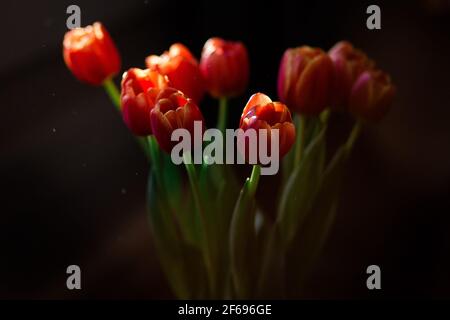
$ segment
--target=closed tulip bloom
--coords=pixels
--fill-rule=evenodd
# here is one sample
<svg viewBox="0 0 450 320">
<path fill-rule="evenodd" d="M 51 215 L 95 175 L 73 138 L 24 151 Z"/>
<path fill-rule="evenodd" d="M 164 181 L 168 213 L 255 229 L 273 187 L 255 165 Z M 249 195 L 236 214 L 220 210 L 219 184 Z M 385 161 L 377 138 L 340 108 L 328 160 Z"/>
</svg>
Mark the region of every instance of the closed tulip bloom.
<svg viewBox="0 0 450 320">
<path fill-rule="evenodd" d="M 273 129 L 279 129 L 279 155 L 280 159 L 289 152 L 295 140 L 295 128 L 292 122 L 291 114 L 287 106 L 280 102 L 273 102 L 268 96 L 261 93 L 257 93 L 252 95 L 244 109 L 240 122 L 240 128 L 245 131 L 251 128 L 256 130 L 263 129 L 267 129 L 268 133 L 267 137 L 268 139 L 267 145 L 269 151 L 270 149 L 271 133 Z M 248 147 L 246 146 L 245 155 L 248 160 Z"/>
<path fill-rule="evenodd" d="M 330 49 L 329 54 L 334 66 L 334 73 L 332 93 L 331 102 L 331 106 L 337 109 L 344 109 L 348 108 L 349 98 L 352 86 L 361 73 L 374 67 L 374 62 L 367 57 L 363 52 L 353 47 L 352 44 L 346 41 L 342 41 L 337 43 L 334 47 Z"/>
<path fill-rule="evenodd" d="M 205 85 L 199 69 L 198 62 L 186 47 L 180 43 L 176 43 L 171 46 L 168 51 L 164 52 L 161 56 L 151 55 L 146 58 L 146 64 L 148 68 L 159 71 L 162 74 L 168 77 L 173 87 L 183 92 L 188 97 L 192 99 L 198 104 L 201 100 L 205 91 Z"/>
<path fill-rule="evenodd" d="M 150 116 L 153 133 L 157 140 L 160 147 L 168 153 L 171 153 L 172 148 L 179 142 L 171 141 L 171 136 L 173 131 L 180 128 L 184 128 L 190 132 L 191 138 L 194 139 L 194 121 L 202 121 L 202 134 L 204 127 L 204 119 L 200 110 L 192 99 L 188 98 L 181 92 L 174 88 L 166 88 L 160 92 L 157 98 L 157 102 L 155 106 L 151 111 Z M 191 140 L 191 146 L 195 145 Z"/>
<path fill-rule="evenodd" d="M 306 46 L 302 47 L 287 49 L 282 58 L 280 65 L 278 77 L 278 93 L 280 100 L 288 105 L 291 109 L 300 114 L 313 115 L 317 115 L 329 105 L 330 97 L 330 92 L 333 74 L 333 66 L 331 60 L 323 50 Z"/>
<path fill-rule="evenodd" d="M 83 82 L 93 85 L 101 85 L 107 79 L 113 76 L 119 72 L 121 65 L 121 60 L 117 49 L 108 32 L 101 23 L 97 22 L 84 28 L 77 28 L 69 31 L 65 34 L 63 42 L 63 56 L 66 64 L 76 78 Z"/>
<path fill-rule="evenodd" d="M 349 100 L 349 107 L 351 112 L 356 116 L 371 121 L 380 121 L 388 111 L 392 103 L 396 91 L 395 87 L 392 83 L 390 76 L 386 73 L 380 70 L 370 70 L 362 73 L 358 78 L 352 88 Z"/>
<path fill-rule="evenodd" d="M 132 68 L 123 74 L 121 89 L 121 104 L 123 120 L 132 133 L 139 136 L 144 136 L 152 134 L 150 119 L 150 111 L 155 107 L 156 99 L 161 90 L 169 86 L 169 81 L 166 76 L 162 75 L 156 71 L 147 69 L 143 70 L 136 68 Z"/>
<path fill-rule="evenodd" d="M 238 96 L 244 92 L 247 86 L 249 78 L 249 63 L 247 50 L 243 43 L 239 42 L 226 41 L 219 38 L 211 38 L 205 44 L 203 48 L 200 64 L 200 68 L 210 94 L 216 98 L 221 98 Z"/>
</svg>

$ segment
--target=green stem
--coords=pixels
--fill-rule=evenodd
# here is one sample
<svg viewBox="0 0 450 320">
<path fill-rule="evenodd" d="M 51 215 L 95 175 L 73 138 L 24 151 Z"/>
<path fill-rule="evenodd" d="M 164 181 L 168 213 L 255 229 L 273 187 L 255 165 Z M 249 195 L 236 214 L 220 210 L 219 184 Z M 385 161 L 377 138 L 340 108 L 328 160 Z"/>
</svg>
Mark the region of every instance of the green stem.
<svg viewBox="0 0 450 320">
<path fill-rule="evenodd" d="M 112 102 L 118 112 L 121 113 L 120 98 L 120 93 L 118 89 L 112 79 L 113 78 L 108 78 L 103 82 L 103 86 L 105 90 Z M 138 143 L 144 152 L 148 160 L 150 160 L 151 155 L 150 155 L 148 143 L 144 137 L 141 137 L 135 136 L 135 138 Z"/>
<path fill-rule="evenodd" d="M 219 106 L 218 125 L 218 129 L 223 133 L 225 132 L 227 119 L 227 105 L 228 101 L 226 97 L 223 97 L 219 99 Z"/>
<path fill-rule="evenodd" d="M 260 165 L 254 165 L 252 171 L 251 175 L 249 179 L 249 194 L 252 198 L 255 195 L 256 191 L 259 181 L 261 170 Z"/>
<path fill-rule="evenodd" d="M 158 144 L 155 137 L 153 135 L 149 135 L 148 137 L 147 135 L 148 149 L 147 147 L 148 153 L 148 154 L 153 164 L 153 166 L 155 170 L 159 170 L 158 163 L 159 165 L 159 151 Z"/>
<path fill-rule="evenodd" d="M 350 150 L 351 150 L 354 144 L 360 133 L 362 127 L 362 123 L 361 120 L 357 120 L 354 126 L 353 127 L 351 132 L 346 143 L 347 148 Z"/>
<path fill-rule="evenodd" d="M 148 160 L 150 161 L 151 157 L 150 150 L 149 152 L 149 147 L 144 137 L 139 137 L 135 136 L 136 141 L 137 141 L 141 148 L 144 152 Z"/>
<path fill-rule="evenodd" d="M 299 164 L 301 159 L 304 146 L 305 135 L 306 129 L 306 124 L 305 117 L 301 115 L 296 115 L 296 121 L 298 125 L 299 128 L 300 126 L 300 132 L 297 133 L 295 147 L 295 153 L 294 164 L 295 166 Z"/>
<path fill-rule="evenodd" d="M 117 110 L 120 111 L 120 93 L 113 81 L 112 78 L 108 78 L 103 82 L 103 86 L 108 95 L 113 103 Z"/>
<path fill-rule="evenodd" d="M 212 262 L 212 250 L 210 242 L 212 238 L 211 237 L 207 223 L 205 213 L 202 207 L 200 197 L 200 190 L 197 177 L 192 159 L 190 152 L 185 152 L 187 153 L 183 153 L 183 158 L 185 166 L 187 171 L 194 200 L 194 204 L 199 215 L 204 235 L 203 243 L 205 247 L 204 248 L 204 258 L 209 280 L 209 284 L 212 296 L 216 295 L 215 294 L 215 281 L 214 270 Z"/>
</svg>

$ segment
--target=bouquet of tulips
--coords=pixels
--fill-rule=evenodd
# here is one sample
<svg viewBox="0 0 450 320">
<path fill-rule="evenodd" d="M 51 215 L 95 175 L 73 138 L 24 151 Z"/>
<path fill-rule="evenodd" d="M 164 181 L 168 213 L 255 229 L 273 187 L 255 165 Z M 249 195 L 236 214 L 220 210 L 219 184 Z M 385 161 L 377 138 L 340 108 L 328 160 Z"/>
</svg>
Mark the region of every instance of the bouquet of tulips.
<svg viewBox="0 0 450 320">
<path fill-rule="evenodd" d="M 365 121 L 379 121 L 388 111 L 396 91 L 388 75 L 381 70 L 362 52 L 347 42 L 338 42 L 329 52 L 306 46 L 286 50 L 281 60 L 277 86 L 279 102 L 274 102 L 264 93 L 253 94 L 244 107 L 238 128 L 233 136 L 225 136 L 227 147 L 215 143 L 227 129 L 227 99 L 240 95 L 245 91 L 249 77 L 249 57 L 245 44 L 213 38 L 205 42 L 199 63 L 185 45 L 175 44 L 161 56 L 151 55 L 145 59 L 147 69 L 131 68 L 123 74 L 120 93 L 112 80 L 121 68 L 120 55 L 102 23 L 95 23 L 90 27 L 73 29 L 66 33 L 63 44 L 63 55 L 67 66 L 78 79 L 89 84 L 104 87 L 149 160 L 148 201 L 149 220 L 158 256 L 174 294 L 179 298 L 299 298 L 305 280 L 324 244 L 336 213 L 341 179 L 351 149 Z M 276 199 L 276 214 L 268 214 L 259 205 L 255 196 L 261 174 L 268 169 L 268 159 L 282 159 L 280 184 L 273 187 L 272 199 Z M 327 147 L 326 133 L 332 112 L 347 112 L 355 117 L 353 128 L 332 155 Z M 219 101 L 217 129 L 206 129 L 200 105 L 206 91 Z M 239 141 L 237 151 L 244 163 L 253 165 L 251 175 L 241 182 L 233 170 L 234 153 L 229 159 L 228 143 L 235 138 Z M 256 141 L 251 141 L 251 131 L 263 132 Z M 181 136 L 189 137 L 182 149 L 179 145 Z M 215 150 L 198 154 L 198 148 Z M 199 142 L 194 139 L 197 134 L 204 138 Z M 220 156 L 227 152 L 227 162 Z"/>
</svg>

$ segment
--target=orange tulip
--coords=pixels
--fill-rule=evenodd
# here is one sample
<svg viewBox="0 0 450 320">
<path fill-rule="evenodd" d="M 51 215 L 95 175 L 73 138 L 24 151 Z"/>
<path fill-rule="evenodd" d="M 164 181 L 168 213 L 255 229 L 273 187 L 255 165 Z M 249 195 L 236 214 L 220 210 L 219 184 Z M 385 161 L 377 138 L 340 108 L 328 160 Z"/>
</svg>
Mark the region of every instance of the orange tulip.
<svg viewBox="0 0 450 320">
<path fill-rule="evenodd" d="M 187 97 L 181 92 L 173 88 L 167 88 L 162 90 L 156 99 L 156 105 L 151 111 L 150 116 L 153 133 L 160 147 L 165 151 L 170 154 L 172 149 L 177 143 L 176 141 L 171 141 L 172 132 L 176 129 L 183 128 L 189 131 L 192 139 L 194 138 L 194 121 L 202 121 L 202 134 L 204 127 L 204 119 L 201 112 L 193 100 Z M 191 146 L 193 146 L 195 142 L 191 141 Z"/>
<path fill-rule="evenodd" d="M 287 106 L 279 102 L 273 102 L 268 96 L 261 93 L 253 94 L 245 106 L 240 122 L 240 128 L 245 131 L 251 128 L 256 130 L 263 129 L 268 129 L 267 142 L 268 150 L 270 150 L 270 144 L 271 140 L 270 136 L 273 129 L 279 129 L 279 155 L 280 159 L 289 151 L 294 143 L 295 137 L 295 128 L 292 122 L 291 114 Z M 246 145 L 245 156 L 248 160 L 248 149 Z"/>
<path fill-rule="evenodd" d="M 155 107 L 156 99 L 161 90 L 169 86 L 169 81 L 166 76 L 162 75 L 156 71 L 147 69 L 143 70 L 136 68 L 132 68 L 123 74 L 123 77 L 121 87 L 121 106 L 123 119 L 127 126 L 135 135 L 142 136 L 150 135 L 152 133 L 150 121 L 150 111 Z"/>
<path fill-rule="evenodd" d="M 115 75 L 120 71 L 121 61 L 118 51 L 108 32 L 101 23 L 97 22 L 84 28 L 77 28 L 69 31 L 65 34 L 63 44 L 63 54 L 64 60 L 67 66 L 75 76 L 81 81 L 94 85 L 101 85 L 107 79 Z"/>
<path fill-rule="evenodd" d="M 168 51 L 164 52 L 161 56 L 151 55 L 146 58 L 146 64 L 149 69 L 156 70 L 169 78 L 173 87 L 183 92 L 188 97 L 192 99 L 198 104 L 201 100 L 205 91 L 204 82 L 199 69 L 198 62 L 186 47 L 180 43 L 176 43 L 171 46 Z"/>
</svg>

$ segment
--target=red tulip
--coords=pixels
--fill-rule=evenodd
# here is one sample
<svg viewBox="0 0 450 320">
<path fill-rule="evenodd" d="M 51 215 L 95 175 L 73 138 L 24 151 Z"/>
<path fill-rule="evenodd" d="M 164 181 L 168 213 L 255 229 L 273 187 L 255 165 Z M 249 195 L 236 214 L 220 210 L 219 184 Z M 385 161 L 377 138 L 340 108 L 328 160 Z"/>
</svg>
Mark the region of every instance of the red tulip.
<svg viewBox="0 0 450 320">
<path fill-rule="evenodd" d="M 392 83 L 389 75 L 380 70 L 370 70 L 362 73 L 358 78 L 352 88 L 349 100 L 349 107 L 351 112 L 355 115 L 364 119 L 372 121 L 379 121 L 388 111 L 391 105 L 396 91 L 395 87 Z"/>
<path fill-rule="evenodd" d="M 173 87 L 183 92 L 188 97 L 192 99 L 198 104 L 201 100 L 205 91 L 204 82 L 199 69 L 198 62 L 186 47 L 179 43 L 177 43 L 172 45 L 168 51 L 164 52 L 161 56 L 151 55 L 146 58 L 146 64 L 148 68 L 159 71 L 162 75 L 167 75 Z"/>
<path fill-rule="evenodd" d="M 245 131 L 251 128 L 256 130 L 263 129 L 268 129 L 267 142 L 268 150 L 270 150 L 271 132 L 274 129 L 279 129 L 279 158 L 281 159 L 291 148 L 295 139 L 295 128 L 293 124 L 290 112 L 285 104 L 278 102 L 274 102 L 267 96 L 261 93 L 257 93 L 252 95 L 244 109 L 240 122 L 240 128 Z M 248 148 L 246 145 L 245 156 L 248 160 Z"/>
<path fill-rule="evenodd" d="M 330 92 L 333 74 L 333 65 L 331 60 L 325 52 L 318 48 L 313 48 L 306 46 L 286 50 L 281 60 L 278 77 L 278 94 L 281 101 L 286 104 L 290 109 L 302 114 L 313 115 L 318 114 L 328 106 L 330 101 Z"/>
<path fill-rule="evenodd" d="M 199 109 L 192 99 L 188 98 L 181 92 L 173 88 L 166 88 L 160 92 L 156 100 L 157 102 L 155 106 L 151 111 L 150 116 L 153 133 L 162 149 L 168 153 L 171 153 L 172 148 L 179 142 L 171 141 L 171 136 L 173 131 L 179 128 L 183 128 L 189 131 L 193 140 L 194 137 L 194 121 L 202 121 L 202 134 L 204 127 L 204 119 Z M 191 139 L 191 141 L 191 146 L 195 145 Z"/>
<path fill-rule="evenodd" d="M 344 109 L 348 107 L 350 92 L 353 85 L 361 73 L 374 67 L 374 62 L 367 57 L 363 52 L 353 47 L 352 44 L 346 41 L 342 41 L 337 43 L 334 47 L 330 49 L 329 54 L 334 66 L 334 75 L 331 102 L 332 107 L 340 109 Z"/>
<path fill-rule="evenodd" d="M 241 42 L 233 42 L 224 40 L 219 38 L 211 38 L 204 44 L 200 63 L 200 67 L 202 74 L 205 79 L 208 90 L 211 95 L 216 98 L 225 97 L 231 97 L 239 95 L 244 92 L 249 80 L 249 65 L 247 49 Z"/>
<path fill-rule="evenodd" d="M 115 45 L 107 31 L 101 23 L 97 22 L 84 28 L 77 28 L 69 31 L 65 34 L 63 44 L 63 54 L 64 60 L 67 66 L 75 76 L 81 81 L 94 85 L 101 85 L 106 79 L 111 77 L 119 72 L 121 65 L 120 55 Z"/>
<path fill-rule="evenodd" d="M 169 81 L 166 77 L 155 71 L 147 69 L 143 70 L 136 68 L 132 68 L 123 74 L 121 89 L 121 100 L 122 114 L 124 121 L 129 129 L 136 135 L 142 136 L 149 135 L 152 133 L 150 121 L 150 111 L 155 107 L 156 99 L 161 90 L 169 86 Z"/>
</svg>

